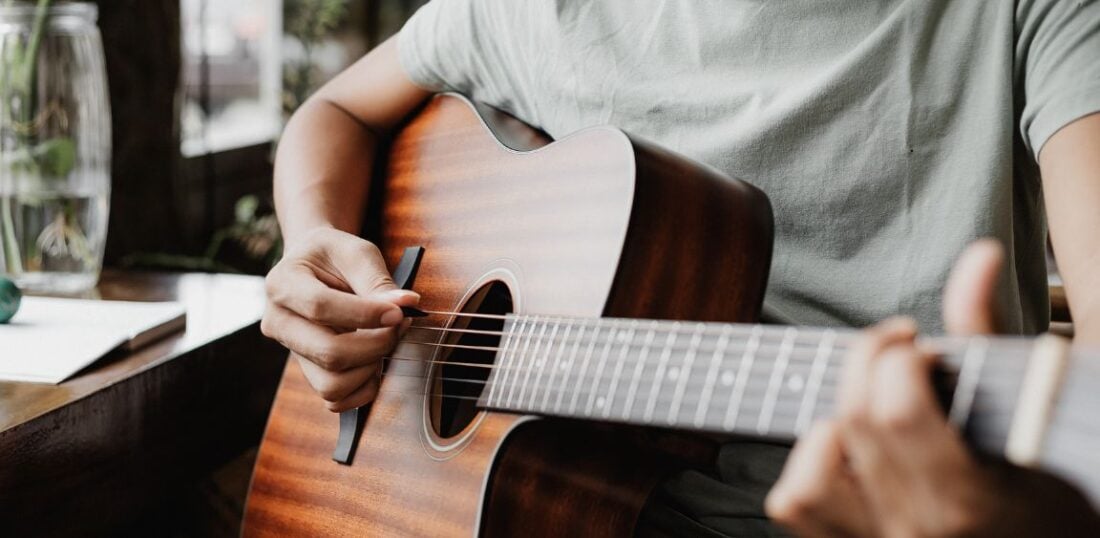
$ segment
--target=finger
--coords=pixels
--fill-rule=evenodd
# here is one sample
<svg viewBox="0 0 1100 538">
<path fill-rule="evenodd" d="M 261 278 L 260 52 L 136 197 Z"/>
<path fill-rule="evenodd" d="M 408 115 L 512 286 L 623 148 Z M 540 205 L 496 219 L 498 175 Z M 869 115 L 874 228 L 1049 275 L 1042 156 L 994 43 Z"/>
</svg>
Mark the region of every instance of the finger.
<svg viewBox="0 0 1100 538">
<path fill-rule="evenodd" d="M 368 329 L 338 334 L 334 329 L 313 323 L 288 310 L 276 305 L 269 305 L 262 324 L 264 334 L 274 338 L 286 347 L 328 371 L 341 371 L 375 362 L 395 345 L 397 335 L 395 329 Z"/>
<path fill-rule="evenodd" d="M 924 461 L 924 455 L 913 452 L 927 452 L 929 437 L 938 441 L 936 425 L 945 421 L 938 410 L 930 379 L 934 357 L 920 351 L 911 343 L 901 342 L 883 349 L 871 365 L 869 397 L 864 404 L 863 413 L 846 415 L 841 421 L 845 449 L 850 459 L 850 466 L 858 482 L 879 493 L 875 497 L 875 504 L 890 493 L 903 489 L 905 469 L 911 467 L 915 461 Z"/>
<path fill-rule="evenodd" d="M 768 516 L 801 536 L 871 536 L 873 530 L 869 512 L 846 468 L 842 441 L 835 423 L 823 422 L 815 425 L 809 433 L 801 438 L 790 455 L 779 480 L 765 499 L 765 509 Z"/>
<path fill-rule="evenodd" d="M 849 414 L 858 412 L 863 409 L 864 403 L 869 397 L 868 392 L 871 385 L 871 365 L 875 357 L 884 349 L 894 343 L 912 341 L 916 334 L 916 323 L 909 318 L 895 317 L 886 320 L 863 331 L 846 356 L 842 370 L 838 390 L 838 409 L 841 414 Z"/>
<path fill-rule="evenodd" d="M 290 277 L 272 281 L 268 295 L 277 304 L 311 321 L 331 327 L 352 328 L 378 328 L 398 325 L 404 318 L 398 306 L 416 306 L 420 297 L 413 292 L 405 290 L 393 290 L 364 297 L 334 289 L 322 283 L 310 268 L 305 266 L 297 266 L 286 270 Z"/>
<path fill-rule="evenodd" d="M 329 410 L 335 412 L 341 412 L 363 406 L 374 401 L 379 391 L 380 383 L 380 379 L 378 375 L 372 375 L 365 383 L 346 397 L 338 402 L 326 404 Z"/>
<path fill-rule="evenodd" d="M 342 234 L 336 238 L 337 244 L 329 253 L 329 258 L 344 280 L 356 295 L 365 297 L 374 293 L 398 290 L 391 276 L 380 251 L 374 244 L 350 234 Z"/>
<path fill-rule="evenodd" d="M 962 254 L 952 270 L 946 285 L 943 303 L 943 315 L 946 330 L 952 334 L 961 335 L 986 334 L 995 332 L 995 292 L 1001 268 L 1004 262 L 1004 250 L 1000 243 L 992 239 L 984 239 L 971 244 Z"/>
<path fill-rule="evenodd" d="M 871 392 L 870 414 L 875 427 L 881 430 L 886 437 L 899 441 L 899 446 L 907 451 L 920 450 L 921 443 L 911 443 L 910 440 L 928 435 L 930 431 L 938 431 L 938 426 L 947 421 L 939 407 L 931 381 L 933 368 L 936 363 L 936 356 L 909 344 L 896 344 L 887 348 L 875 362 Z"/>
<path fill-rule="evenodd" d="M 323 369 L 307 359 L 295 354 L 303 374 L 313 389 L 324 400 L 331 403 L 337 403 L 346 398 L 368 381 L 372 377 L 378 374 L 380 363 L 372 364 L 354 368 L 337 373 L 328 371 Z"/>
</svg>

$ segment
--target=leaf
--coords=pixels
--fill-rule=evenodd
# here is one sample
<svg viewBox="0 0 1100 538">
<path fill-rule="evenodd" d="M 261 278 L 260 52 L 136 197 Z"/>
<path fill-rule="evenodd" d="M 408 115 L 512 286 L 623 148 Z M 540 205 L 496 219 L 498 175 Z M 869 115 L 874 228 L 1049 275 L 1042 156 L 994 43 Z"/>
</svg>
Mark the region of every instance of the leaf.
<svg viewBox="0 0 1100 538">
<path fill-rule="evenodd" d="M 34 160 L 37 163 L 42 176 L 63 178 L 69 175 L 75 167 L 76 161 L 76 146 L 71 138 L 59 137 L 46 140 L 33 148 L 31 152 Z"/>
<path fill-rule="evenodd" d="M 254 195 L 245 195 L 238 200 L 235 205 L 235 212 L 236 222 L 240 224 L 247 224 L 255 218 L 259 203 L 258 197 Z"/>
</svg>

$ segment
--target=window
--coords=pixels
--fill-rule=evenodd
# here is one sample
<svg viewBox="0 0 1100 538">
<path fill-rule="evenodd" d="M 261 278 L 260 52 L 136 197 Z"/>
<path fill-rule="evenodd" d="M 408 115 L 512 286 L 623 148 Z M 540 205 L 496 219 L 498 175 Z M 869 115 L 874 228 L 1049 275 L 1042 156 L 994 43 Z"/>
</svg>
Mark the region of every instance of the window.
<svg viewBox="0 0 1100 538">
<path fill-rule="evenodd" d="M 182 154 L 188 157 L 270 142 L 280 130 L 282 0 L 181 0 L 184 100 L 182 106 Z"/>
</svg>

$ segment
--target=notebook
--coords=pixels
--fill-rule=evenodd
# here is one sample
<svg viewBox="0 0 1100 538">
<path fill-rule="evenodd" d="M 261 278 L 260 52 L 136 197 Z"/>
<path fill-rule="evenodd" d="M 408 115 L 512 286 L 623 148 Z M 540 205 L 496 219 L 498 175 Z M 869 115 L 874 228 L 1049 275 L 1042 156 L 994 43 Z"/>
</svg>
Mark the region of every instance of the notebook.
<svg viewBox="0 0 1100 538">
<path fill-rule="evenodd" d="M 0 324 L 0 381 L 20 381 L 57 384 L 114 350 L 120 348 L 134 350 L 182 329 L 186 326 L 186 309 L 179 302 L 133 302 L 34 297 L 24 297 L 19 311 L 8 324 Z"/>
</svg>

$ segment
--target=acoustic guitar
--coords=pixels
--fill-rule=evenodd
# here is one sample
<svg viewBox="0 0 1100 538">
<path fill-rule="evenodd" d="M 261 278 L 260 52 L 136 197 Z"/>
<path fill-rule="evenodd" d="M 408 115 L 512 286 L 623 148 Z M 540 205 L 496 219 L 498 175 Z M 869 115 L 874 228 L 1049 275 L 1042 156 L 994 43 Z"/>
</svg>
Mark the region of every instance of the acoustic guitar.
<svg viewBox="0 0 1100 538">
<path fill-rule="evenodd" d="M 832 410 L 842 355 L 855 334 L 849 330 L 757 325 L 771 258 L 772 216 L 768 200 L 759 189 L 608 127 L 594 127 L 555 141 L 507 116 L 454 95 L 435 96 L 393 139 L 371 199 L 381 220 L 374 235 L 401 283 L 420 291 L 425 317 L 417 318 L 386 360 L 379 398 L 370 406 L 337 417 L 325 410 L 293 360 L 288 362 L 259 452 L 247 505 L 244 534 L 251 536 L 629 536 L 653 486 L 675 469 L 712 462 L 720 441 L 733 435 L 792 441 Z M 1100 500 L 1100 421 L 1093 412 L 1100 383 L 1100 354 L 1071 350 L 1057 338 L 926 338 L 942 354 L 943 374 L 936 377 L 947 413 L 978 451 L 1058 472 Z"/>
</svg>

